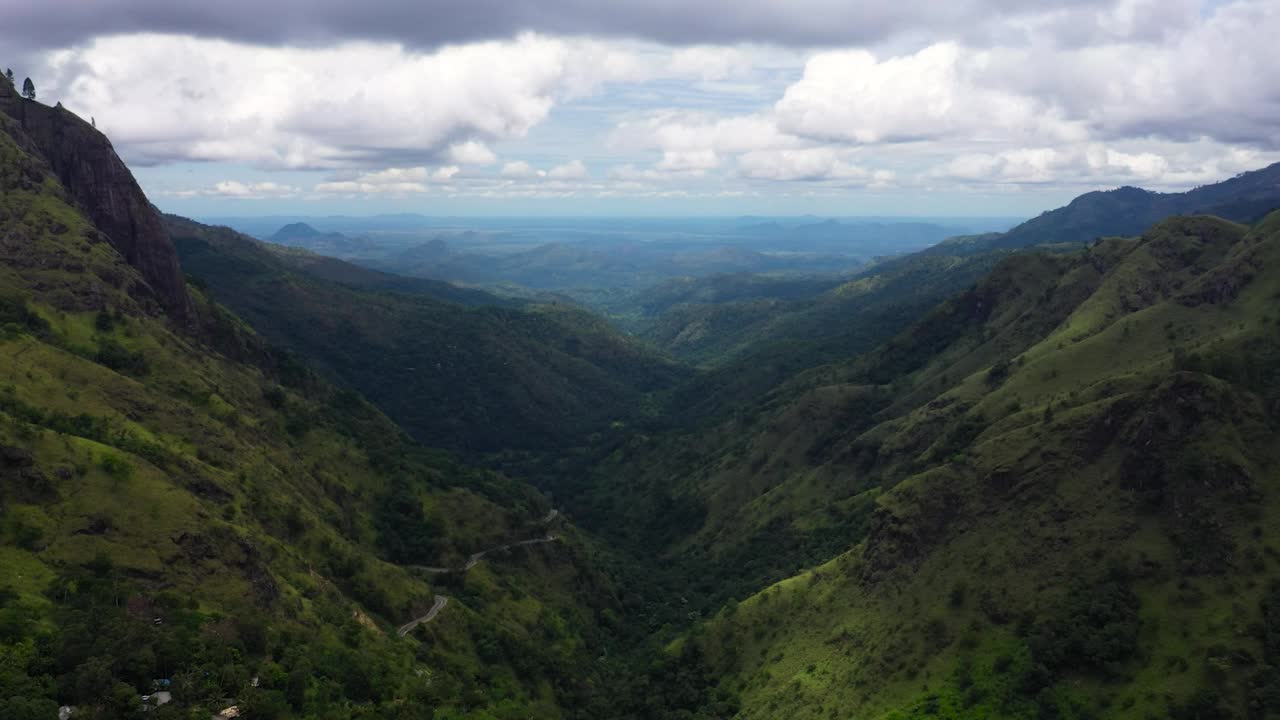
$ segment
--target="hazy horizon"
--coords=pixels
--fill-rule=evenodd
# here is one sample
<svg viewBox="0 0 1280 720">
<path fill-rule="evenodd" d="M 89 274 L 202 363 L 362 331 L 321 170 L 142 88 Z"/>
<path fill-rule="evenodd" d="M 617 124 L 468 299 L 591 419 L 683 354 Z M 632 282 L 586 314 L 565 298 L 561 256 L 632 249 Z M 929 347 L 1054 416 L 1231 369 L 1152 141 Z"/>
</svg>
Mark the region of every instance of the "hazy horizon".
<svg viewBox="0 0 1280 720">
<path fill-rule="evenodd" d="M 17 80 L 32 77 L 42 103 L 60 103 L 104 130 L 152 200 L 168 211 L 189 216 L 418 212 L 437 215 L 919 215 L 1033 216 L 1087 191 L 1129 185 L 1180 192 L 1280 161 L 1274 118 L 1280 9 L 1270 0 L 1196 1 L 1093 0 L 1061 8 L 1028 2 L 937 4 L 723 3 L 612 3 L 607 7 L 562 0 L 532 6 L 522 2 L 375 4 L 352 13 L 341 3 L 253 5 L 238 1 L 177 9 L 155 0 L 126 0 L 87 6 L 68 0 L 42 4 L 0 3 L 8 21 L 0 28 Z"/>
</svg>

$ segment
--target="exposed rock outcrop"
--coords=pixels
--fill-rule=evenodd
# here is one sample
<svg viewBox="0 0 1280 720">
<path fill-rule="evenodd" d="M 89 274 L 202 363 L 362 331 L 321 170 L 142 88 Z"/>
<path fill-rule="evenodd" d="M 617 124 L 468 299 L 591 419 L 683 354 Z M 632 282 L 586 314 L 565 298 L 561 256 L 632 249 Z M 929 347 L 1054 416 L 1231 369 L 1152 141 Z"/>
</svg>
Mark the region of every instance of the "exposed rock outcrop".
<svg viewBox="0 0 1280 720">
<path fill-rule="evenodd" d="M 139 270 L 161 304 L 176 323 L 185 325 L 191 321 L 192 308 L 175 250 L 161 222 L 159 212 L 150 204 L 130 172 L 115 152 L 109 140 L 92 126 L 62 107 L 51 107 L 19 97 L 11 84 L 0 81 L 0 111 L 13 118 L 45 159 L 72 198 L 130 264 Z"/>
</svg>

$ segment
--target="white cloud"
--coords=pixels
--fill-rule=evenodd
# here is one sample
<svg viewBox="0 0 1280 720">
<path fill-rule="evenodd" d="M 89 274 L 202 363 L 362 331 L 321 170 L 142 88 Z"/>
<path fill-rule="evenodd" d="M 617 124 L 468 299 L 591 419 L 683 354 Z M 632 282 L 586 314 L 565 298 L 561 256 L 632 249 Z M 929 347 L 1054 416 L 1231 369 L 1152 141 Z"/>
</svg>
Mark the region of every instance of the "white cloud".
<svg viewBox="0 0 1280 720">
<path fill-rule="evenodd" d="M 524 161 L 514 161 L 505 163 L 501 171 L 501 176 L 508 178 L 527 178 L 546 173 L 545 172 L 536 170 L 528 163 Z"/>
<path fill-rule="evenodd" d="M 895 179 L 890 171 L 876 171 L 855 165 L 847 161 L 839 150 L 828 147 L 818 147 L 798 150 L 764 150 L 745 153 L 739 158 L 738 168 L 741 175 L 746 178 L 776 180 L 832 180 L 855 181 L 859 184 L 870 185 L 884 185 Z"/>
<path fill-rule="evenodd" d="M 50 60 L 55 89 L 69 108 L 94 117 L 135 162 L 161 162 L 178 159 L 241 161 L 268 167 L 294 168 L 360 166 L 387 160 L 444 155 L 459 135 L 492 138 L 519 137 L 547 116 L 562 81 L 570 47 L 563 41 L 527 35 L 508 41 L 444 48 L 432 53 L 413 53 L 392 44 L 355 43 L 319 48 L 261 47 L 177 36 L 145 35 L 98 38 L 84 47 L 57 52 Z M 475 156 L 482 147 L 463 144 L 457 150 Z"/>
<path fill-rule="evenodd" d="M 751 45 L 660 45 L 628 39 L 522 34 L 496 41 L 421 46 L 319 39 L 311 46 L 275 46 L 164 34 L 103 35 L 48 54 L 37 76 L 42 94 L 97 120 L 131 164 L 195 160 L 324 171 L 315 185 L 281 174 L 321 195 L 517 192 L 532 195 L 765 190 L 765 182 L 809 182 L 798 194 L 839 187 L 968 188 L 979 185 L 1058 187 L 1131 183 L 1168 190 L 1216 180 L 1280 157 L 1280 55 L 1272 47 L 1280 32 L 1280 4 L 1274 0 L 1101 0 L 1050 7 L 1019 2 L 1020 13 L 982 13 L 977 21 L 932 30 L 859 44 L 801 51 Z M 230 181 L 172 193 L 264 198 L 302 192 L 292 186 Z M 577 157 L 612 168 L 601 181 Z M 950 13 L 936 4 L 916 3 L 911 13 Z M 538 162 L 500 160 L 493 148 Z M 809 22 L 824 26 L 832 16 L 815 14 Z M 601 121 L 617 123 L 612 132 L 598 133 Z M 221 177 L 218 170 L 205 170 L 205 184 Z"/>
<path fill-rule="evenodd" d="M 1201 22 L 1187 21 L 1185 3 L 1175 4 L 1175 20 L 1161 25 L 1157 37 L 1145 37 L 1138 29 L 1158 8 L 1149 2 L 1131 0 L 1098 16 L 1122 26 L 1112 35 L 1103 34 L 1088 45 L 1063 45 L 1062 29 L 1051 21 L 1027 28 L 1020 41 L 981 49 L 944 41 L 898 57 L 878 57 L 865 49 L 822 52 L 809 59 L 802 78 L 790 86 L 774 107 L 780 130 L 817 141 L 870 144 L 928 139 L 984 140 L 1016 146 L 1155 136 L 1186 141 L 1205 136 L 1224 142 L 1280 147 L 1277 119 L 1280 115 L 1280 54 L 1272 47 L 1280 32 L 1280 3 L 1246 0 L 1217 7 Z"/>
<path fill-rule="evenodd" d="M 209 194 L 248 199 L 260 199 L 285 197 L 295 195 L 300 191 L 298 187 L 268 181 L 253 183 L 245 183 L 231 180 L 216 182 Z"/>
<path fill-rule="evenodd" d="M 1226 148 L 1214 143 L 1183 144 L 1147 141 L 1126 150 L 1100 143 L 1089 143 L 1056 147 L 1018 148 L 992 153 L 969 153 L 958 156 L 927 173 L 928 178 L 957 180 L 970 183 L 994 183 L 1016 185 L 1040 184 L 1109 186 L 1131 184 L 1152 188 L 1183 187 L 1218 181 L 1239 172 L 1261 166 L 1274 156 L 1242 148 Z"/>
<path fill-rule="evenodd" d="M 662 158 L 656 167 L 660 170 L 679 172 L 703 172 L 719 167 L 720 161 L 715 151 L 711 149 L 702 150 L 674 151 L 665 151 Z"/>
<path fill-rule="evenodd" d="M 1130 183 L 1169 188 L 1210 181 L 1276 159 L 1280 146 L 1280 87 L 1270 79 L 1280 75 L 1280 55 L 1269 48 L 1280 35 L 1280 3 L 1242 0 L 1205 11 L 1192 0 L 1122 0 L 1110 6 L 1058 8 L 993 25 L 988 36 L 968 39 L 988 46 L 941 41 L 897 53 L 859 49 L 816 52 L 770 110 L 725 117 L 703 112 L 664 110 L 620 122 L 610 137 L 611 148 L 626 151 L 658 150 L 662 157 L 651 170 L 638 170 L 631 162 L 614 171 L 630 177 L 661 178 L 678 169 L 713 168 L 732 158 L 740 176 L 754 179 L 864 181 L 875 186 L 944 180 L 1014 184 L 1093 184 Z M 855 147 L 864 151 L 855 164 L 848 152 Z"/>
<path fill-rule="evenodd" d="M 705 81 L 719 81 L 749 73 L 753 65 L 750 55 L 745 50 L 736 47 L 714 46 L 703 45 L 678 49 L 672 52 L 668 65 L 670 74 L 676 76 L 697 77 Z"/>
<path fill-rule="evenodd" d="M 299 187 L 272 182 L 244 183 L 233 181 L 222 181 L 215 184 L 212 190 L 209 194 L 248 199 L 264 199 L 296 196 L 300 191 Z"/>
<path fill-rule="evenodd" d="M 575 160 L 568 162 L 554 167 L 547 172 L 546 176 L 551 179 L 556 180 L 575 180 L 587 177 L 588 172 L 584 164 L 579 160 Z"/>
<path fill-rule="evenodd" d="M 625 45 L 524 35 L 511 40 L 445 47 L 430 53 L 413 52 L 389 43 L 349 43 L 326 47 L 266 47 L 171 35 L 102 36 L 83 46 L 54 52 L 46 58 L 49 94 L 84 116 L 93 115 L 134 163 L 158 163 L 182 159 L 247 162 L 271 168 L 325 168 L 366 166 L 390 160 L 445 158 L 456 164 L 488 164 L 497 160 L 482 140 L 518 138 L 543 121 L 558 98 L 587 95 L 606 82 L 638 82 L 676 72 L 696 72 L 696 68 L 664 68 L 658 60 Z"/>
<path fill-rule="evenodd" d="M 800 138 L 781 132 L 772 117 L 758 114 L 726 117 L 718 117 L 707 113 L 665 110 L 652 113 L 641 120 L 631 120 L 620 123 L 611 135 L 611 145 L 621 149 L 639 149 L 656 148 L 666 152 L 701 152 L 709 150 L 719 153 L 734 154 L 754 150 L 796 147 L 805 144 Z"/>
<path fill-rule="evenodd" d="M 361 182 L 378 185 L 389 185 L 409 183 L 419 183 L 425 181 L 429 178 L 429 172 L 427 168 L 422 166 L 403 168 L 389 168 L 379 171 L 359 173 L 356 177 Z"/>
<path fill-rule="evenodd" d="M 290 198 L 302 195 L 302 189 L 296 186 L 269 181 L 257 182 L 246 182 L 235 180 L 222 180 L 205 187 L 166 188 L 159 190 L 156 194 L 168 197 L 181 198 L 212 197 L 251 200 Z"/>
<path fill-rule="evenodd" d="M 316 193 L 326 194 L 403 195 L 429 192 L 429 183 L 444 183 L 453 179 L 462 169 L 457 165 L 448 165 L 431 170 L 424 166 L 397 168 L 389 168 L 377 171 L 361 172 L 347 172 L 339 174 L 327 181 L 316 184 L 313 189 Z"/>
<path fill-rule="evenodd" d="M 439 168 L 431 175 L 431 179 L 436 182 L 447 182 L 460 172 L 460 168 L 454 164 L 449 166 L 444 166 Z"/>
<path fill-rule="evenodd" d="M 749 56 L 731 48 L 691 48 L 679 51 L 632 42 L 550 37 L 526 33 L 508 40 L 445 46 L 433 51 L 414 51 L 394 43 L 350 42 L 326 46 L 274 47 L 176 35 L 153 34 L 100 36 L 81 46 L 50 52 L 44 57 L 42 95 L 59 98 L 70 110 L 94 117 L 133 163 L 152 164 L 180 160 L 248 162 L 266 168 L 359 168 L 408 161 L 487 165 L 497 161 L 486 141 L 517 139 L 545 120 L 555 103 L 595 94 L 605 84 L 731 77 L 749 69 Z"/>
<path fill-rule="evenodd" d="M 1065 140 L 1082 138 L 1085 129 L 1062 118 L 1059 110 L 1034 97 L 982 84 L 982 73 L 991 60 L 986 53 L 969 51 L 949 42 L 928 47 L 911 55 L 881 59 L 864 50 L 823 52 L 809 60 L 802 79 L 788 88 L 775 107 L 779 130 L 815 140 L 868 144 L 961 136 L 1002 138 L 1041 137 Z"/>
<path fill-rule="evenodd" d="M 449 147 L 447 155 L 451 162 L 462 165 L 491 165 L 497 161 L 497 156 L 489 147 L 482 143 L 474 140 L 458 143 Z"/>
<path fill-rule="evenodd" d="M 391 195 L 400 195 L 429 192 L 426 184 L 409 182 L 401 183 L 386 183 L 380 184 L 355 181 L 329 181 L 316 184 L 313 188 L 315 192 L 325 194 L 370 195 L 374 194 Z"/>
</svg>

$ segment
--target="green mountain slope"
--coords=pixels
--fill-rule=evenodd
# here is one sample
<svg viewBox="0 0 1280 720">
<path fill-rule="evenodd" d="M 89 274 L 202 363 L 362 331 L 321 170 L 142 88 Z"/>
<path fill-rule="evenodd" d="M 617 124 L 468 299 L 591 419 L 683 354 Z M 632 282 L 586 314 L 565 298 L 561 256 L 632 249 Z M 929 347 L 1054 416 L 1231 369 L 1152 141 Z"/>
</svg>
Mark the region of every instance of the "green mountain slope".
<svg viewBox="0 0 1280 720">
<path fill-rule="evenodd" d="M 915 304 L 930 307 L 977 278 L 996 261 L 929 258 L 892 260 L 849 278 L 773 278 L 750 275 L 724 276 L 665 284 L 642 295 L 642 308 L 653 318 L 642 336 L 683 361 L 715 367 L 774 342 L 820 341 L 824 347 L 813 352 L 827 360 L 849 355 L 863 343 L 847 336 L 862 330 L 851 326 L 850 319 L 871 327 L 884 315 L 894 315 L 888 323 L 900 328 L 902 308 Z"/>
<path fill-rule="evenodd" d="M 759 398 L 800 372 L 871 350 L 947 298 L 967 288 L 998 263 L 1007 253 L 997 251 L 954 257 L 917 254 L 889 260 L 812 298 L 801 300 L 756 299 L 715 304 L 674 306 L 662 315 L 648 335 L 657 345 L 680 357 L 709 364 L 674 391 L 670 415 L 684 424 L 700 424 L 755 404 Z"/>
<path fill-rule="evenodd" d="M 460 574 L 429 575 L 408 565 L 459 565 L 474 551 L 548 533 L 547 503 L 528 487 L 413 445 L 388 419 L 354 394 L 334 389 L 286 355 L 271 350 L 246 326 L 199 292 L 166 282 L 155 259 L 173 255 L 153 210 L 142 201 L 98 209 L 101 217 L 128 212 L 148 234 L 119 239 L 94 222 L 84 199 L 127 197 L 137 185 L 100 172 L 60 176 L 45 155 L 40 132 L 68 144 L 56 148 L 91 170 L 122 167 L 103 137 L 68 112 L 5 99 L 0 117 L 0 579 L 0 717 L 53 718 L 60 703 L 76 706 L 75 718 L 142 718 L 140 694 L 167 687 L 174 701 L 145 717 L 203 717 L 235 703 L 250 717 L 426 717 L 558 717 L 577 696 L 590 693 L 604 616 L 616 612 L 610 588 L 585 560 L 585 551 L 572 528 L 556 525 L 557 541 L 511 548 Z M 401 637 L 395 629 L 428 611 L 440 594 L 451 600 L 430 622 Z"/>
<path fill-rule="evenodd" d="M 1073 243 L 1090 242 L 1099 237 L 1136 235 L 1152 224 L 1172 215 L 1209 214 L 1239 222 L 1253 223 L 1280 206 L 1280 162 L 1262 169 L 1244 173 L 1225 181 L 1204 186 L 1182 193 L 1159 193 L 1133 187 L 1087 193 L 1076 198 L 1066 206 L 1042 214 L 1006 232 L 945 242 L 926 252 L 979 251 L 1002 248 L 1016 248 L 1053 243 Z"/>
<path fill-rule="evenodd" d="M 512 301 L 478 289 L 467 288 L 441 281 L 384 273 L 306 250 L 265 243 L 262 248 L 272 253 L 284 264 L 308 276 L 366 290 L 395 292 L 423 296 L 443 301 L 465 305 L 514 305 Z M 165 216 L 166 227 L 172 228 L 185 228 L 190 232 L 199 232 L 201 228 L 192 226 L 192 222 L 176 216 Z"/>
<path fill-rule="evenodd" d="M 1280 508 L 1280 213 L 1250 228 L 1208 217 L 1170 218 L 1133 240 L 1107 239 L 1075 254 L 1011 256 L 971 290 L 948 302 L 874 352 L 799 375 L 751 410 L 710 431 L 627 445 L 603 469 L 610 481 L 582 491 L 604 513 L 622 514 L 657 497 L 681 523 L 645 535 L 641 510 L 631 526 L 671 562 L 690 568 L 690 588 L 718 598 L 790 576 L 741 602 L 730 602 L 687 641 L 742 700 L 741 717 L 1265 717 L 1278 711 L 1274 691 L 1280 659 L 1273 646 L 1277 583 L 1275 518 Z"/>
<path fill-rule="evenodd" d="M 631 422 L 647 416 L 647 395 L 669 386 L 687 373 L 612 330 L 600 319 L 567 306 L 546 305 L 523 308 L 488 306 L 465 307 L 419 294 L 373 291 L 380 286 L 367 282 L 333 283 L 334 273 L 314 274 L 314 266 L 225 228 L 213 228 L 173 217 L 166 220 L 186 270 L 267 338 L 318 363 L 330 376 L 362 393 L 425 444 L 470 452 L 510 449 L 545 449 L 582 443 L 586 436 L 617 422 Z M 331 268 L 341 262 L 329 260 L 324 265 Z M 353 268 L 351 276 L 369 272 Z"/>
<path fill-rule="evenodd" d="M 1066 251 L 1100 237 L 1137 235 L 1154 223 L 1171 215 L 1210 214 L 1250 224 L 1280 206 L 1280 163 L 1184 193 L 1158 193 L 1131 187 L 1081 195 L 1064 207 L 1049 211 L 1004 233 L 956 237 L 919 252 L 881 262 L 842 283 L 749 276 L 718 277 L 665 284 L 640 295 L 641 321 L 629 320 L 645 338 L 674 357 L 693 364 L 726 368 L 699 382 L 718 384 L 720 375 L 737 383 L 752 375 L 759 380 L 729 394 L 716 394 L 716 402 L 722 404 L 763 392 L 792 373 L 872 348 L 929 308 L 976 281 L 1008 252 L 1053 244 Z M 761 369 L 774 366 L 780 371 L 762 374 Z"/>
</svg>

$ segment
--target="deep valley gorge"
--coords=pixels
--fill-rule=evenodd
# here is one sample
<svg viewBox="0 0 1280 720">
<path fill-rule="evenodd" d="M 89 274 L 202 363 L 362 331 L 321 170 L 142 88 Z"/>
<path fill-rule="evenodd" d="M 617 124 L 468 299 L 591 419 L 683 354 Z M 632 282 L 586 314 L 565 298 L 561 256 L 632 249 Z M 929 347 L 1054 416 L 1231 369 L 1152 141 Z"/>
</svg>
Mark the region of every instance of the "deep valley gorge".
<svg viewBox="0 0 1280 720">
<path fill-rule="evenodd" d="M 1103 183 L 1025 221 L 996 212 L 938 217 L 770 214 L 473 216 L 403 212 L 333 212 L 180 213 L 185 196 L 150 175 L 170 146 L 100 132 L 97 123 L 0 77 L 0 717 L 8 719 L 519 720 L 1101 719 L 1264 720 L 1280 713 L 1280 162 L 1152 190 Z M 582 165 L 499 164 L 487 145 L 449 134 L 447 150 L 421 150 L 437 173 L 353 170 L 348 158 L 386 151 L 364 140 L 324 158 L 332 199 L 383 188 L 436 202 L 442 184 L 489 165 L 506 182 L 570 183 L 591 177 Z M 772 139 L 801 168 L 768 176 L 749 152 L 736 161 L 742 178 L 889 185 L 889 176 L 816 159 L 809 144 Z M 658 169 L 701 180 L 728 151 L 665 150 Z M 312 125 L 340 124 L 323 103 L 296 124 L 301 153 Z M 724 122 L 707 143 L 735 142 L 747 121 Z M 649 122 L 619 112 L 618 145 Z M 599 49 L 593 60 L 617 73 L 640 73 Z M 779 118 L 808 95 L 790 89 L 772 110 Z M 632 183 L 653 181 L 634 166 L 610 177 Z M 737 91 L 705 68 L 707 92 Z M 289 209 L 296 187 L 263 191 Z M 923 132 L 901 120 L 908 154 Z M 218 162 L 225 145 L 212 143 L 198 162 Z M 549 148 L 567 141 L 522 128 Z M 286 152 L 279 172 L 304 173 Z"/>
</svg>

